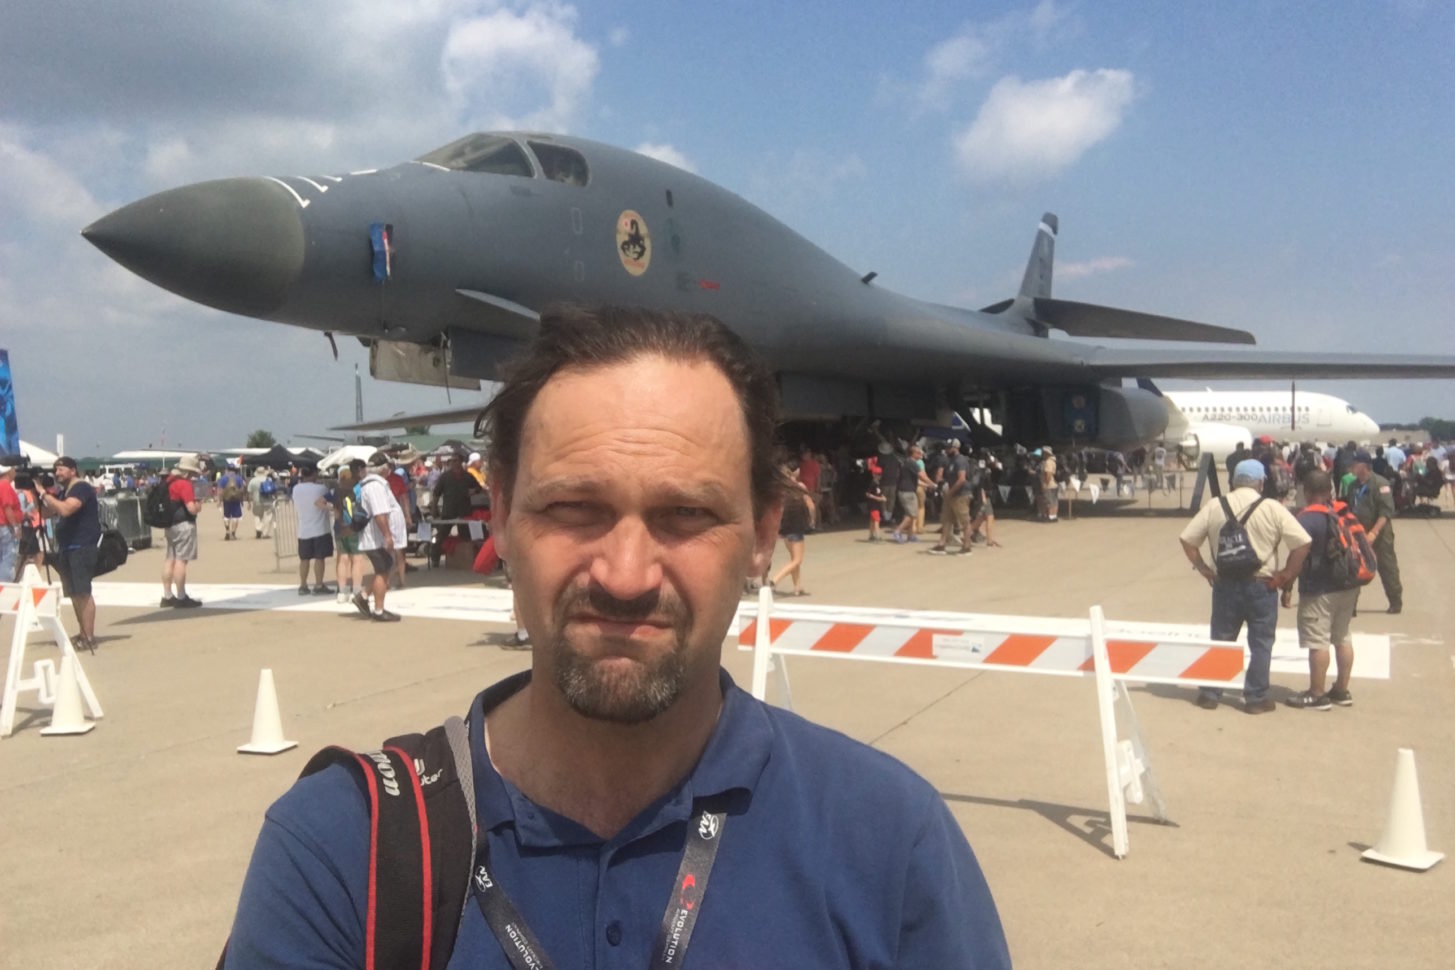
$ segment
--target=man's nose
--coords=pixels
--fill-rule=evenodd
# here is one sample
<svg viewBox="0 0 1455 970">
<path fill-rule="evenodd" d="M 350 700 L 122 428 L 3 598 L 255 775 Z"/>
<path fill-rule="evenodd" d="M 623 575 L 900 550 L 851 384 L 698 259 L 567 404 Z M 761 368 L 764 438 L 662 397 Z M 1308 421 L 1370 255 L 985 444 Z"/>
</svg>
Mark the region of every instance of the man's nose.
<svg viewBox="0 0 1455 970">
<path fill-rule="evenodd" d="M 644 522 L 637 518 L 623 516 L 602 539 L 591 564 L 590 577 L 599 586 L 618 600 L 632 600 L 657 589 L 662 581 L 659 546 Z"/>
</svg>

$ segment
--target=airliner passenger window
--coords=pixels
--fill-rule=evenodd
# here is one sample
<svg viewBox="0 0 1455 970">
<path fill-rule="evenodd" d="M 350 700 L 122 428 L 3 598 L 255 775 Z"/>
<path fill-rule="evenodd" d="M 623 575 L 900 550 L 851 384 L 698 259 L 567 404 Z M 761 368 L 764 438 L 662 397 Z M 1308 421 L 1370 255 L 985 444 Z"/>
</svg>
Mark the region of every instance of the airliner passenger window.
<svg viewBox="0 0 1455 970">
<path fill-rule="evenodd" d="M 529 146 L 536 156 L 544 176 L 548 179 L 570 185 L 583 186 L 587 184 L 589 175 L 585 159 L 579 152 L 563 146 L 537 141 L 529 141 Z"/>
<path fill-rule="evenodd" d="M 453 170 L 533 178 L 534 173 L 526 154 L 515 141 L 503 136 L 478 133 L 467 136 L 420 157 L 418 161 L 436 165 Z"/>
</svg>

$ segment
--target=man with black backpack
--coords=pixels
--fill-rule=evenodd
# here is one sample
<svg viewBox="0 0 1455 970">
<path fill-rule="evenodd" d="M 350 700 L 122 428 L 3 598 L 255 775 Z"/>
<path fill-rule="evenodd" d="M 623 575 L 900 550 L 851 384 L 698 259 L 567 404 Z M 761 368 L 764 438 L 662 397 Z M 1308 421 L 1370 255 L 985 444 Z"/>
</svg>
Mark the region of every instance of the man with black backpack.
<svg viewBox="0 0 1455 970">
<path fill-rule="evenodd" d="M 1269 713 L 1277 709 L 1268 697 L 1271 656 L 1278 614 L 1278 591 L 1298 575 L 1309 550 L 1310 536 L 1282 503 L 1261 496 L 1267 471 L 1259 459 L 1248 458 L 1234 466 L 1230 495 L 1220 496 L 1215 475 L 1208 478 L 1216 500 L 1206 504 L 1184 529 L 1179 538 L 1186 557 L 1212 587 L 1211 639 L 1235 641 L 1246 623 L 1248 630 L 1249 661 L 1244 680 L 1244 710 L 1251 714 Z M 1217 709 L 1222 692 L 1213 688 L 1200 688 L 1196 703 L 1206 709 Z M 1280 545 L 1288 548 L 1287 560 L 1282 570 L 1276 568 Z M 1206 541 L 1213 555 L 1213 566 L 1204 561 L 1201 546 Z"/>
<path fill-rule="evenodd" d="M 188 455 L 180 459 L 163 482 L 157 487 L 165 489 L 171 512 L 171 524 L 165 527 L 165 553 L 162 580 L 164 594 L 160 602 L 161 607 L 192 608 L 200 606 L 201 602 L 190 597 L 186 590 L 187 564 L 198 556 L 198 540 L 196 519 L 201 504 L 196 500 L 192 479 L 201 473 L 201 466 L 196 457 Z"/>
</svg>

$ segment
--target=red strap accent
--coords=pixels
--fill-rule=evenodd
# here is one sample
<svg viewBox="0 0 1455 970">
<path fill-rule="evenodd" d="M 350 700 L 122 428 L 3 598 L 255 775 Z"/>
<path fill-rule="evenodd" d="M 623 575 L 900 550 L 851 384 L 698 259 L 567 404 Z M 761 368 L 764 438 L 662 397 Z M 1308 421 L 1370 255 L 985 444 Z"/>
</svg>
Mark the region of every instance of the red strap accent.
<svg viewBox="0 0 1455 970">
<path fill-rule="evenodd" d="M 377 855 L 375 848 L 378 839 L 379 817 L 379 795 L 372 765 L 362 756 L 356 754 L 369 788 L 370 814 L 370 847 L 366 915 L 365 970 L 376 970 L 375 963 L 377 863 Z"/>
<path fill-rule="evenodd" d="M 407 773 L 418 811 L 421 848 L 422 880 L 423 930 L 421 934 L 422 946 L 420 970 L 430 970 L 431 951 L 433 928 L 433 892 L 431 850 L 429 826 L 421 783 L 412 757 L 400 748 L 391 746 L 384 749 L 398 755 L 407 768 Z"/>
</svg>

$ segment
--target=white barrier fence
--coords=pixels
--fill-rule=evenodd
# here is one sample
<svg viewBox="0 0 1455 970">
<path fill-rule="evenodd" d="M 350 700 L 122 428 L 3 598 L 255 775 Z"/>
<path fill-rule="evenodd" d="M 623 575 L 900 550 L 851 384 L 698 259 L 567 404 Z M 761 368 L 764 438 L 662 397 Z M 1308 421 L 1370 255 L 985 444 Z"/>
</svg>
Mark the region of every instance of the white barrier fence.
<svg viewBox="0 0 1455 970">
<path fill-rule="evenodd" d="M 0 583 L 0 616 L 13 616 L 14 624 L 3 698 L 0 708 L 0 738 L 8 737 L 13 733 L 19 693 L 35 690 L 41 705 L 54 709 L 62 688 L 57 679 L 57 663 L 50 658 L 35 660 L 31 677 L 23 677 L 26 646 L 32 631 L 48 634 L 58 648 L 62 674 L 68 661 L 71 666 L 85 706 L 93 719 L 101 718 L 103 713 L 58 614 L 62 593 L 59 584 L 44 585 L 38 582 Z"/>
<path fill-rule="evenodd" d="M 1244 671 L 1244 653 L 1241 644 L 1175 637 L 1114 627 L 1110 634 L 1100 607 L 1093 607 L 1085 620 L 775 606 L 770 588 L 761 589 L 756 615 L 741 628 L 739 646 L 753 651 L 752 694 L 765 701 L 769 676 L 774 674 L 786 707 L 792 707 L 785 657 L 810 656 L 961 669 L 988 670 L 1092 678 L 1096 685 L 1114 856 L 1124 858 L 1129 852 L 1126 805 L 1147 802 L 1158 821 L 1169 821 L 1125 683 L 1129 682 L 1229 688 L 1240 685 Z"/>
</svg>

